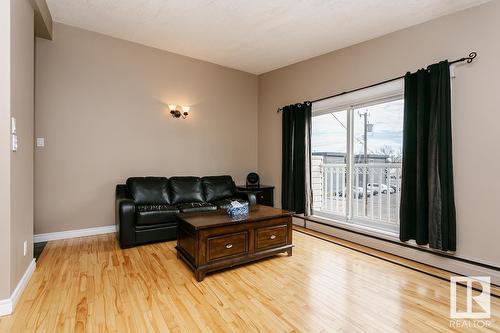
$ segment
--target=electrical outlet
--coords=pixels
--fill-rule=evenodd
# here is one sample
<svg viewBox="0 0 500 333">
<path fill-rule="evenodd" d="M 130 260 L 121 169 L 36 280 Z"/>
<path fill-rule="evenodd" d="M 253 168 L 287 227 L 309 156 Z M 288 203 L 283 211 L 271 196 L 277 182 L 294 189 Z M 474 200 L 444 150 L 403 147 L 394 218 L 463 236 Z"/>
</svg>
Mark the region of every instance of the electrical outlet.
<svg viewBox="0 0 500 333">
<path fill-rule="evenodd" d="M 28 245 L 26 240 L 25 239 L 23 247 L 24 255 L 25 257 L 27 254 L 27 249 L 28 251 L 27 246 Z"/>
</svg>

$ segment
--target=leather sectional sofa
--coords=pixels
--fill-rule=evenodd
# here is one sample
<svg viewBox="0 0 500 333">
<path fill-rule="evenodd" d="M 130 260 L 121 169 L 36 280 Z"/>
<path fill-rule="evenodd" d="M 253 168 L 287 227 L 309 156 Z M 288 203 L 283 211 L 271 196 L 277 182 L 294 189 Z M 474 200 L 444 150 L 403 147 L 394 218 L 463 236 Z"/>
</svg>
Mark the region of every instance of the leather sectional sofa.
<svg viewBox="0 0 500 333">
<path fill-rule="evenodd" d="M 243 192 L 238 192 L 231 176 L 211 176 L 209 177 L 172 177 L 168 179 L 164 177 L 134 177 L 127 179 L 126 184 L 119 184 L 116 188 L 116 213 L 117 237 L 122 248 L 126 248 L 151 242 L 173 240 L 177 238 L 177 214 L 183 212 L 206 212 L 221 209 L 225 209 L 229 206 L 231 201 L 236 200 L 241 202 L 245 201 L 252 205 L 256 205 L 256 199 L 254 194 Z"/>
</svg>

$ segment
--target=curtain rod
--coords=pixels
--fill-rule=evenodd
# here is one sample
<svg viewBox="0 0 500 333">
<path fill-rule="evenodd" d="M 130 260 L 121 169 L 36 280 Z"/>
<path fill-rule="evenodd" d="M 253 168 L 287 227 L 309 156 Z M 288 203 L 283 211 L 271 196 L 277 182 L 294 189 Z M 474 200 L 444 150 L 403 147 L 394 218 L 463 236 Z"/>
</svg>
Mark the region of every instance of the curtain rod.
<svg viewBox="0 0 500 333">
<path fill-rule="evenodd" d="M 405 77 L 404 75 L 390 79 L 359 88 L 354 89 L 352 90 L 346 91 L 329 96 L 310 101 L 312 103 L 317 102 L 331 98 L 336 97 L 350 93 L 369 88 L 401 79 Z M 471 52 L 468 57 L 465 57 L 449 62 L 449 65 L 465 61 L 468 63 L 471 63 L 477 55 L 477 52 Z M 278 108 L 277 112 L 280 113 L 279 112 L 283 111 L 283 108 Z"/>
</svg>

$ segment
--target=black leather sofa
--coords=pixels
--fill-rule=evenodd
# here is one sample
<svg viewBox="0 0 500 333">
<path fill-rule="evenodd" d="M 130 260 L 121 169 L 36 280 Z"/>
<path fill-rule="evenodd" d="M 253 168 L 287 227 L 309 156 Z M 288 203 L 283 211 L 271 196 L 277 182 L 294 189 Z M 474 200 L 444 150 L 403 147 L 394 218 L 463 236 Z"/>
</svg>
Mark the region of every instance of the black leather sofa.
<svg viewBox="0 0 500 333">
<path fill-rule="evenodd" d="M 127 179 L 126 184 L 120 184 L 116 186 L 116 213 L 117 237 L 122 248 L 132 247 L 141 244 L 159 241 L 173 240 L 177 238 L 177 214 L 183 212 L 204 212 L 227 208 L 233 200 L 248 202 L 251 206 L 256 204 L 255 195 L 244 192 L 238 192 L 231 176 L 211 176 L 209 177 L 172 177 L 168 179 L 164 177 L 134 177 Z"/>
</svg>

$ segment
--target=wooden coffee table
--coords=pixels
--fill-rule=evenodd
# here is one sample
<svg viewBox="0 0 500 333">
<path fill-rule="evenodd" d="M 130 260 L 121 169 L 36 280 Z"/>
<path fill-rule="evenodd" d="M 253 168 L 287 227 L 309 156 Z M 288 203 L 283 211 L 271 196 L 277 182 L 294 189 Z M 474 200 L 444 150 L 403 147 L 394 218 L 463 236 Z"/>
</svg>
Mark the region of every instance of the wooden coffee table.
<svg viewBox="0 0 500 333">
<path fill-rule="evenodd" d="M 180 220 L 178 230 L 177 257 L 183 259 L 195 273 L 197 281 L 202 281 L 206 273 L 250 262 L 285 252 L 292 256 L 292 212 L 261 205 L 251 207 L 248 217 L 242 218 L 230 218 L 224 210 L 212 212 L 179 214 Z"/>
</svg>

